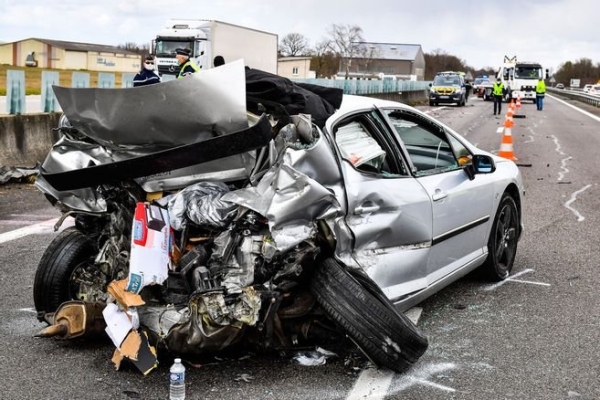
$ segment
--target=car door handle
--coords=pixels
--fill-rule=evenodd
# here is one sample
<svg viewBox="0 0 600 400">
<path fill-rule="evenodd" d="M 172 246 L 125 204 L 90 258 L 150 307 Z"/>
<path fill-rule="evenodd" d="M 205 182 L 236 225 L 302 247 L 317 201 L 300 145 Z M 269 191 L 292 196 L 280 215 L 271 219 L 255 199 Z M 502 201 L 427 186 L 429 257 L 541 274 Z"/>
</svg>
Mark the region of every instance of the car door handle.
<svg viewBox="0 0 600 400">
<path fill-rule="evenodd" d="M 379 210 L 380 207 L 378 205 L 371 203 L 367 204 L 369 205 L 361 205 L 356 208 L 355 207 L 354 214 L 360 215 L 358 214 L 365 214 L 372 213 Z"/>
<path fill-rule="evenodd" d="M 440 189 L 436 189 L 436 190 L 432 197 L 433 201 L 439 201 L 445 199 L 448 195 L 448 194 Z"/>
</svg>

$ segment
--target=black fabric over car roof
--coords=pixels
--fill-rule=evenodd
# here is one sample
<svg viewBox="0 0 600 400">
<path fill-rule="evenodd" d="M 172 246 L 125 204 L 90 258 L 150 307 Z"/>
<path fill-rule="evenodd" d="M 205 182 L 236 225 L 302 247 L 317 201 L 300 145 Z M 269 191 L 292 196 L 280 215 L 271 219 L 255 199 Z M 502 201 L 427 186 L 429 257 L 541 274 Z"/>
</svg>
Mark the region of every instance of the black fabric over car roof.
<svg viewBox="0 0 600 400">
<path fill-rule="evenodd" d="M 283 124 L 287 123 L 287 116 L 303 113 L 310 114 L 314 123 L 321 128 L 324 126 L 325 122 L 341 105 L 343 97 L 343 90 L 315 85 L 293 82 L 287 78 L 276 75 L 260 70 L 246 67 L 246 84 L 247 106 L 248 110 L 260 115 L 263 111 L 259 103 L 270 113 L 283 120 Z"/>
</svg>

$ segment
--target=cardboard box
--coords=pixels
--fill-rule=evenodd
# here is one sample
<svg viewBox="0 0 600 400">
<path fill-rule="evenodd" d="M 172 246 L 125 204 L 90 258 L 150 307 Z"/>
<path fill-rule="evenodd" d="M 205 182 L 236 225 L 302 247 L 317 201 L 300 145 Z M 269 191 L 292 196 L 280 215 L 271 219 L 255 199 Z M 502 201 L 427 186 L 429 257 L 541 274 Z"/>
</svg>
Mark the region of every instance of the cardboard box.
<svg viewBox="0 0 600 400">
<path fill-rule="evenodd" d="M 171 233 L 168 211 L 156 205 L 139 202 L 136 206 L 132 230 L 132 237 L 130 257 L 128 282 L 126 290 L 133 293 L 139 293 L 145 285 L 162 284 L 168 276 Z"/>
</svg>

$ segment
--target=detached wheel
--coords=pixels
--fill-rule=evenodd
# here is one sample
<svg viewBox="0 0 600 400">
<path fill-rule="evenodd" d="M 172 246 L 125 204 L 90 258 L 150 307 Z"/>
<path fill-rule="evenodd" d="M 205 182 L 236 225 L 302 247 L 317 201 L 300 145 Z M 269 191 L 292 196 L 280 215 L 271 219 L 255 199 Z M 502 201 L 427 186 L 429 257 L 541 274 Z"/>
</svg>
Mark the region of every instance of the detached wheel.
<svg viewBox="0 0 600 400">
<path fill-rule="evenodd" d="M 315 274 L 311 283 L 311 290 L 320 305 L 328 317 L 344 329 L 347 335 L 353 340 L 366 356 L 378 365 L 385 367 L 397 372 L 404 372 L 409 368 L 423 355 L 427 348 L 428 341 L 410 320 L 403 314 L 397 311 L 394 306 L 372 280 L 367 275 L 355 277 L 342 265 L 335 259 L 330 258 L 325 260 Z"/>
<path fill-rule="evenodd" d="M 75 282 L 84 277 L 89 281 L 104 279 L 96 274 L 85 271 L 92 263 L 97 251 L 93 242 L 80 231 L 72 227 L 64 230 L 52 241 L 42 256 L 35 275 L 33 288 L 34 304 L 38 314 L 38 318 L 41 322 L 45 314 L 54 312 L 63 302 L 77 298 L 78 287 Z M 74 279 L 74 275 L 78 275 L 79 279 Z"/>
<path fill-rule="evenodd" d="M 482 266 L 482 273 L 486 279 L 494 281 L 500 281 L 505 279 L 509 276 L 513 266 L 516 255 L 519 232 L 519 218 L 518 209 L 514 199 L 508 193 L 504 193 L 498 208 L 491 231 L 488 243 L 488 256 L 485 262 Z"/>
</svg>

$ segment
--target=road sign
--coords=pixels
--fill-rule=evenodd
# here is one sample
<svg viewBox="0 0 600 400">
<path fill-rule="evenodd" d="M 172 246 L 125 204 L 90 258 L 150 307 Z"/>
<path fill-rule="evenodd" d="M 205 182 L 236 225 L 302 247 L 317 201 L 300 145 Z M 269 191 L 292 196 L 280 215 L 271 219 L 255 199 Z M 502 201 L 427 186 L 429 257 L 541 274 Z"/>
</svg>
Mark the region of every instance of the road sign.
<svg viewBox="0 0 600 400">
<path fill-rule="evenodd" d="M 570 87 L 573 88 L 579 88 L 580 86 L 580 79 L 571 79 L 570 82 Z"/>
<path fill-rule="evenodd" d="M 552 83 L 552 84 L 556 82 L 555 78 L 553 77 L 550 78 L 550 83 Z"/>
</svg>

